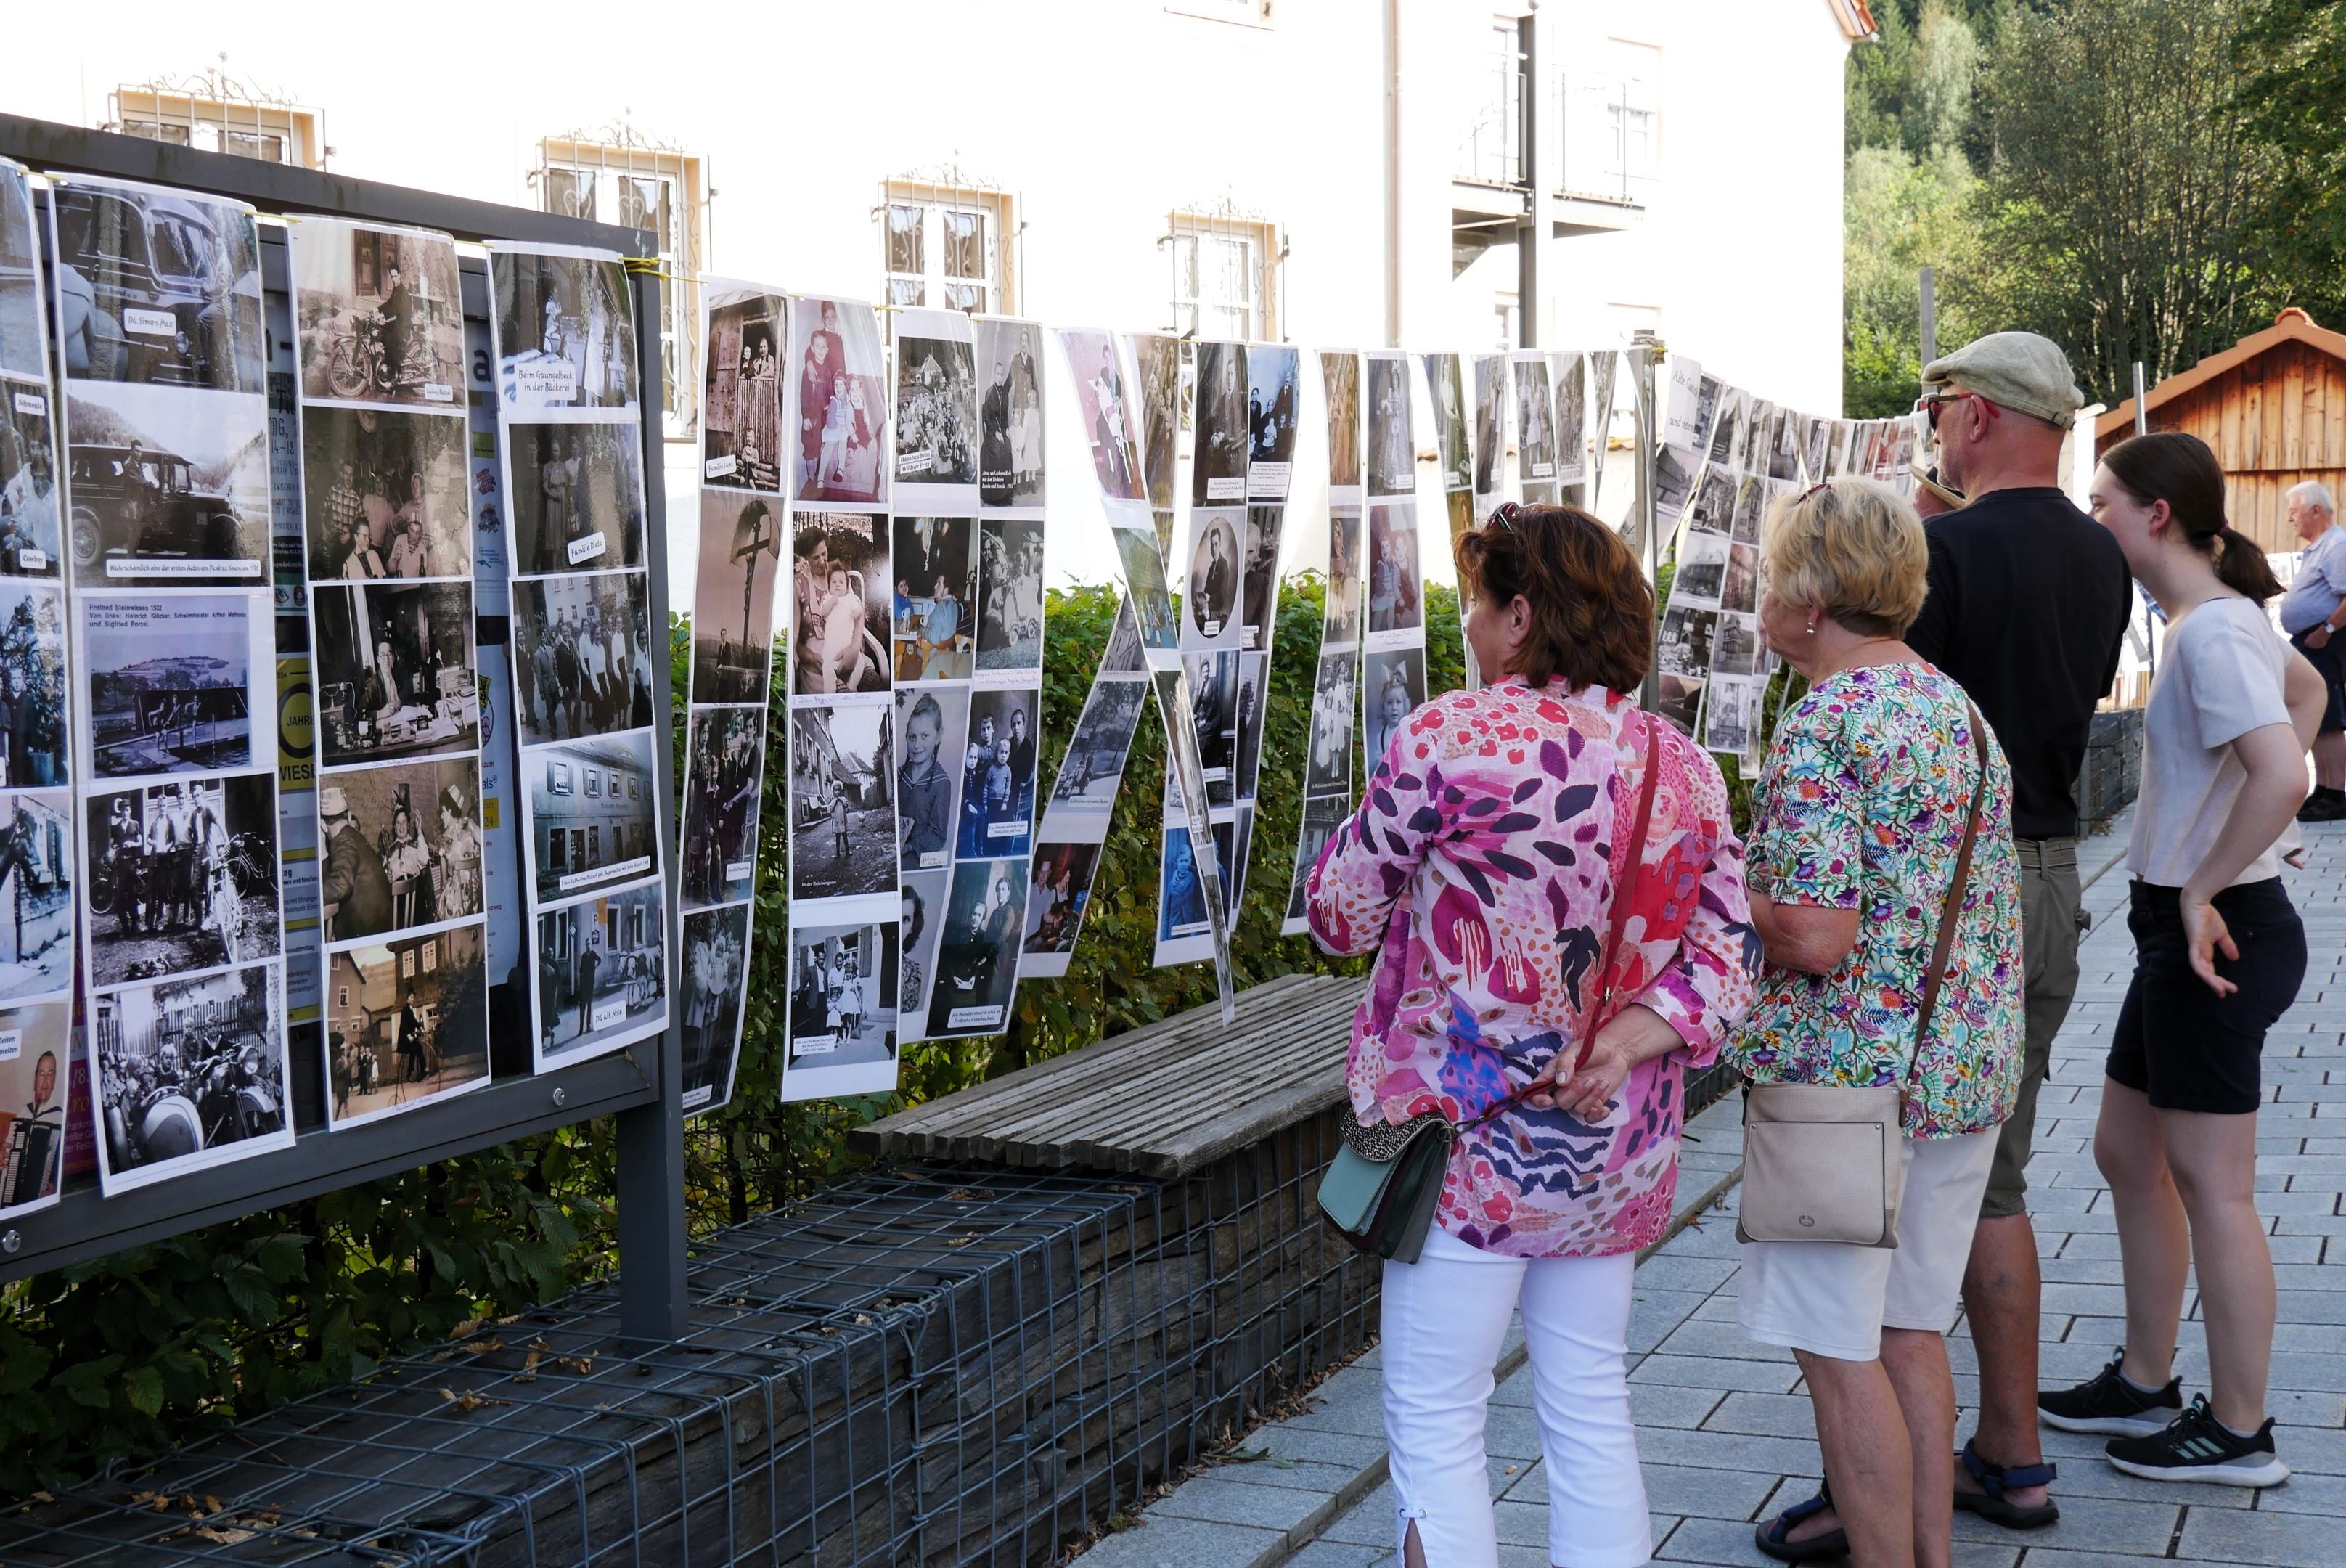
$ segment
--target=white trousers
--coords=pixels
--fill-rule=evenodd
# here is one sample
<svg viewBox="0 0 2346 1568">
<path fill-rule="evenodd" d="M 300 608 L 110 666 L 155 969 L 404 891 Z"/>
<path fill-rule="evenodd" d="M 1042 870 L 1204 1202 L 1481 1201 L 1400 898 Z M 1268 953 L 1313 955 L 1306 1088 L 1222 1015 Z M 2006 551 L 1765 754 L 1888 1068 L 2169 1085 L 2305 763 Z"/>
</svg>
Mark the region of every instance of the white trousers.
<svg viewBox="0 0 2346 1568">
<path fill-rule="evenodd" d="M 1650 1523 L 1623 1369 L 1635 1256 L 1525 1259 L 1481 1251 L 1435 1227 L 1417 1264 L 1384 1266 L 1381 1315 L 1383 1400 L 1400 1548 L 1413 1522 L 1431 1568 L 1493 1568 L 1498 1558 L 1484 1431 L 1494 1369 L 1519 1299 L 1525 1329 L 1549 1495 L 1551 1562 L 1564 1568 L 1632 1568 L 1651 1559 Z"/>
</svg>

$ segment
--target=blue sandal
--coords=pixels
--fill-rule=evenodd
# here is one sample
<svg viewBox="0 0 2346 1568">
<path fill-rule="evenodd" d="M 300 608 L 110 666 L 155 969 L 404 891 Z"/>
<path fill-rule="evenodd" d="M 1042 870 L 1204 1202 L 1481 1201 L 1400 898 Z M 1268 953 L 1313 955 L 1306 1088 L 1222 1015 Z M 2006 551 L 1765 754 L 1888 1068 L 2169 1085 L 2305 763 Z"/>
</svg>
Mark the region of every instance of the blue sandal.
<svg viewBox="0 0 2346 1568">
<path fill-rule="evenodd" d="M 1815 1497 L 1788 1508 L 1771 1521 L 1764 1521 L 1755 1525 L 1755 1543 L 1759 1551 L 1774 1559 L 1788 1563 L 1800 1563 L 1848 1553 L 1846 1531 L 1837 1528 L 1810 1539 L 1795 1542 L 1789 1539 L 1790 1530 L 1800 1523 L 1832 1508 L 1829 1484 L 1823 1484 Z"/>
<path fill-rule="evenodd" d="M 2009 1502 L 2004 1494 L 2010 1489 L 2047 1486 L 2057 1477 L 2057 1466 L 2050 1462 L 2008 1467 L 1988 1462 L 1976 1453 L 1975 1441 L 1968 1442 L 1956 1458 L 1981 1491 L 1975 1493 L 1955 1489 L 1953 1499 L 1955 1509 L 1969 1512 L 1994 1523 L 2014 1530 L 2038 1530 L 2056 1522 L 2061 1515 L 2057 1504 L 2048 1499 L 2045 1503 L 2026 1507 Z"/>
</svg>

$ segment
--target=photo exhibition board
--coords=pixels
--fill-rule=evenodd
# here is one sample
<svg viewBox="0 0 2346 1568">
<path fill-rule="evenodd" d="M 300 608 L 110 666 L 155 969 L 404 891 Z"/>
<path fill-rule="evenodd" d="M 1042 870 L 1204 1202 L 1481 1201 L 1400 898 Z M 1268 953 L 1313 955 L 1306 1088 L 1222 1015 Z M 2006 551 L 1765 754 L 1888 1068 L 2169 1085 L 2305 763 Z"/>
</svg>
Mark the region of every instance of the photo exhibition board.
<svg viewBox="0 0 2346 1568">
<path fill-rule="evenodd" d="M 1327 412 L 1328 440 L 1329 547 L 1320 647 L 1311 702 L 1300 830 L 1280 927 L 1283 936 L 1307 931 L 1308 879 L 1329 839 L 1353 809 L 1362 779 L 1354 716 L 1360 680 L 1362 621 L 1362 359 L 1352 351 L 1323 351 L 1318 354 Z"/>
<path fill-rule="evenodd" d="M 1045 580 L 1042 327 L 1028 321 L 910 309 L 897 312 L 897 808 L 901 835 L 903 959 L 899 1026 L 907 1041 L 994 1034 L 1007 1028 L 1036 898 L 1047 897 L 1035 857 Z"/>
<path fill-rule="evenodd" d="M 58 723 L 74 715 L 71 768 L 53 743 L 33 772 L 73 782 L 82 899 L 82 962 L 100 1184 L 108 1196 L 291 1145 L 277 789 L 278 739 L 273 689 L 272 480 L 258 230 L 250 208 L 200 194 L 81 177 L 57 177 L 50 183 L 50 248 L 63 364 L 65 487 L 75 696 L 56 705 Z M 18 578 L 2 643 L 55 648 L 60 636 Z M 144 240 L 168 229 L 183 249 L 187 299 L 158 295 Z"/>
<path fill-rule="evenodd" d="M 710 278 L 702 284 L 706 353 L 684 774 L 680 793 L 678 979 L 683 1110 L 688 1116 L 717 1109 L 732 1097 L 746 1009 L 771 679 L 787 512 L 783 477 L 789 307 L 782 290 Z"/>
<path fill-rule="evenodd" d="M 1587 484 L 1591 463 L 1589 436 L 1588 354 L 1578 351 L 1558 351 L 1550 356 L 1552 393 L 1556 407 L 1557 433 L 1557 476 L 1561 499 L 1576 500 L 1573 488 Z"/>
<path fill-rule="evenodd" d="M 1150 674 L 1136 599 L 1128 591 L 1119 596 L 1116 623 L 1044 808 L 1028 901 L 1025 940 L 1020 961 L 1021 976 L 1057 977 L 1067 972 L 1089 903 L 1127 759 L 1149 699 Z M 1125 340 L 1139 423 L 1135 455 L 1159 547 L 1171 540 L 1178 474 L 1187 455 L 1181 412 L 1180 340 L 1162 335 L 1136 335 Z M 1170 599 L 1138 601 L 1170 618 Z"/>
<path fill-rule="evenodd" d="M 790 417 L 797 441 L 786 454 L 791 498 L 791 595 L 787 662 L 790 978 L 780 1098 L 786 1101 L 892 1091 L 898 1076 L 901 911 L 895 656 L 891 484 L 897 455 L 889 438 L 893 404 L 877 315 L 866 300 L 801 295 L 790 301 Z M 946 470 L 925 474 L 918 490 L 974 512 L 974 485 L 951 479 L 969 467 L 967 453 L 951 453 L 923 445 Z"/>
<path fill-rule="evenodd" d="M 495 242 L 488 247 L 507 543 L 515 775 L 510 785 L 519 802 L 534 1059 L 537 1069 L 606 1054 L 662 1030 L 669 1013 L 670 960 L 657 784 L 669 765 L 666 726 L 652 710 L 652 658 L 668 657 L 667 629 L 651 625 L 638 377 L 632 293 L 617 254 L 578 248 Z"/>
<path fill-rule="evenodd" d="M 1425 378 L 1431 398 L 1446 526 L 1445 547 L 1454 560 L 1456 542 L 1476 524 L 1474 488 L 1475 474 L 1459 357 L 1453 354 L 1427 354 L 1423 359 Z M 1465 682 L 1470 690 L 1482 685 L 1472 647 L 1462 636 Z M 1462 630 L 1468 607 L 1466 595 L 1457 595 L 1456 606 Z"/>
<path fill-rule="evenodd" d="M 482 710 L 474 627 L 474 546 L 464 344 L 455 242 L 445 235 L 303 217 L 287 226 L 300 426 L 304 565 L 313 695 L 315 848 L 328 1126 L 353 1126 L 485 1085 L 490 1081 L 482 805 Z"/>
<path fill-rule="evenodd" d="M 1619 350 L 1596 350 L 1588 353 L 1590 437 L 1593 451 L 1589 508 L 1595 510 L 1601 500 L 1606 453 L 1610 447 L 1620 360 Z"/>
<path fill-rule="evenodd" d="M 0 687 L 12 719 L 0 747 L 0 903 L 11 917 L 0 922 L 0 1218 L 58 1202 L 74 1077 L 73 1011 L 76 969 L 74 772 L 66 740 L 73 731 L 74 691 L 66 653 L 66 556 L 50 363 L 43 324 L 42 245 L 25 168 L 0 159 Z"/>
<path fill-rule="evenodd" d="M 1057 332 L 1077 392 L 1078 410 L 1113 543 L 1121 588 L 1133 608 L 1172 767 L 1180 781 L 1189 832 L 1184 843 L 1167 851 L 1185 856 L 1193 883 L 1203 885 L 1195 867 L 1218 867 L 1207 792 L 1193 726 L 1191 695 L 1167 579 L 1165 537 L 1155 512 L 1169 511 L 1172 485 L 1165 486 L 1166 508 L 1154 508 L 1151 484 L 1143 476 L 1133 427 L 1134 402 L 1113 333 L 1091 329 L 1066 328 Z M 1219 900 L 1203 900 L 1224 1022 L 1235 1017 L 1235 983 L 1229 954 L 1228 926 Z M 1167 920 L 1160 904 L 1159 931 L 1162 936 Z"/>
<path fill-rule="evenodd" d="M 1365 411 L 1367 439 L 1364 509 L 1366 535 L 1366 613 L 1361 635 L 1366 769 L 1372 777 L 1412 713 L 1426 698 L 1428 691 L 1420 524 L 1415 496 L 1415 450 L 1412 425 L 1409 355 L 1395 351 L 1375 351 L 1366 355 Z M 1544 370 L 1538 383 L 1545 395 Z"/>
<path fill-rule="evenodd" d="M 1502 354 L 1476 355 L 1473 361 L 1474 430 L 1473 443 L 1474 510 L 1478 516 L 1487 516 L 1514 494 L 1516 483 L 1509 458 L 1513 412 L 1508 356 Z"/>
<path fill-rule="evenodd" d="M 1527 504 L 1553 504 L 1558 500 L 1559 442 L 1547 354 L 1535 351 L 1521 351 L 1509 355 L 1513 386 L 1517 476 L 1521 500 Z"/>
</svg>

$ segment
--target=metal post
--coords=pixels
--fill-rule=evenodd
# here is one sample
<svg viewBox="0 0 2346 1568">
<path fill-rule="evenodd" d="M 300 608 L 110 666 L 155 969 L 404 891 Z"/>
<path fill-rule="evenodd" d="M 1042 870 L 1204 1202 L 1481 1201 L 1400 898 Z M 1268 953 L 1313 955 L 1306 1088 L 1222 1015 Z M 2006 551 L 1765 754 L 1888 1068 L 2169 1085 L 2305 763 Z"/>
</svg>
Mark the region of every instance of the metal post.
<svg viewBox="0 0 2346 1568">
<path fill-rule="evenodd" d="M 1633 511 L 1641 536 L 1647 582 L 1658 583 L 1659 549 L 1657 481 L 1658 433 L 1656 416 L 1657 367 L 1666 356 L 1666 348 L 1650 329 L 1637 329 L 1631 348 L 1627 351 L 1635 406 L 1634 452 L 1637 486 Z M 1658 667 L 1649 663 L 1641 692 L 1641 705 L 1650 711 L 1656 707 L 1658 692 Z"/>
<path fill-rule="evenodd" d="M 1919 334 L 1921 364 L 1927 365 L 1938 358 L 1936 327 L 1934 268 L 1927 264 L 1921 267 L 1919 277 Z"/>
<path fill-rule="evenodd" d="M 664 952 L 669 1026 L 635 1049 L 659 1091 L 654 1102 L 620 1113 L 616 1119 L 621 1335 L 629 1339 L 671 1343 L 688 1329 L 680 1023 L 676 1005 L 681 913 L 671 900 Z M 630 272 L 637 323 L 640 423 L 646 460 L 646 546 L 652 630 L 651 685 L 653 710 L 659 718 L 663 757 L 673 721 L 667 635 L 670 601 L 663 463 L 665 392 L 661 347 L 661 280 L 651 271 Z M 677 866 L 677 817 L 668 769 L 654 769 L 655 809 L 666 866 Z M 678 373 L 689 377 L 695 367 L 683 364 Z"/>
<path fill-rule="evenodd" d="M 2135 433 L 2138 435 L 2147 433 L 2149 429 L 2147 406 L 2146 372 L 2143 362 L 2137 360 L 2132 365 Z"/>
<path fill-rule="evenodd" d="M 1535 84 L 1536 80 L 1535 16 L 1527 13 L 1517 24 L 1517 57 L 1515 87 L 1520 105 L 1519 166 L 1525 210 L 1518 223 L 1518 300 L 1520 347 L 1532 348 L 1539 342 L 1538 294 L 1540 215 Z"/>
<path fill-rule="evenodd" d="M 2156 681 L 2158 648 L 2163 620 L 2148 590 L 2137 584 L 2137 592 L 2144 611 L 2147 650 L 2146 662 L 2150 679 Z M 2147 404 L 2147 380 L 2144 363 L 2136 360 L 2132 366 L 2135 433 L 2139 436 L 2149 432 Z"/>
</svg>

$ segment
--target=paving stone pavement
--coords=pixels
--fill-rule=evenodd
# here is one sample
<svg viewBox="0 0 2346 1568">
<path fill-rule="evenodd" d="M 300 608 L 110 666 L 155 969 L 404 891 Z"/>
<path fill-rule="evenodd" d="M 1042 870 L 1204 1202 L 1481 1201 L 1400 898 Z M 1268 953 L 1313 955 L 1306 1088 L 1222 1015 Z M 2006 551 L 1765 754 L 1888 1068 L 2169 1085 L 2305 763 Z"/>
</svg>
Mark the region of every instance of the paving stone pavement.
<svg viewBox="0 0 2346 1568">
<path fill-rule="evenodd" d="M 2297 1002 L 2267 1041 L 2258 1188 L 2270 1226 L 2280 1294 L 2271 1408 L 2291 1481 L 2266 1492 L 2140 1481 L 2108 1468 L 2096 1438 L 2046 1431 L 2064 1519 L 2049 1530 L 2022 1535 L 1956 1515 L 1956 1568 L 2141 1568 L 2165 1562 L 2325 1568 L 2346 1564 L 2346 826 L 2309 828 L 2310 867 L 2287 878 L 2307 928 L 2310 963 Z M 1810 1407 L 1790 1352 L 1745 1340 L 1735 1321 L 1738 1261 L 1729 1196 L 1640 1263 L 1631 1320 L 1629 1380 L 1659 1562 L 1700 1564 L 1767 1564 L 1751 1543 L 1751 1522 L 1811 1494 L 1821 1470 Z M 1186 1568 L 1370 1568 L 1396 1561 L 1374 1349 L 1324 1384 L 1313 1411 L 1260 1429 L 1237 1446 L 1264 1458 L 1215 1467 L 1080 1557 L 1084 1568 L 1178 1563 Z M 2049 1382 L 2092 1376 L 2123 1338 L 2122 1292 L 2110 1204 L 2090 1155 L 2105 1052 L 2132 970 L 2121 819 L 2111 834 L 2082 847 L 2088 889 L 2094 927 L 2081 948 L 2082 982 L 2042 1095 L 2029 1198 L 2044 1267 L 2043 1375 Z M 1492 1405 L 1487 1442 L 1503 1568 L 1546 1565 L 1546 1483 L 1517 1336 Z M 1696 1118 L 1681 1191 L 1698 1196 L 1739 1168 L 1740 1126 L 1730 1100 Z M 2194 1289 L 2178 1363 L 2188 1395 L 2205 1387 L 2205 1343 Z M 1968 1432 L 1977 1363 L 1960 1321 L 1948 1342 Z"/>
</svg>

